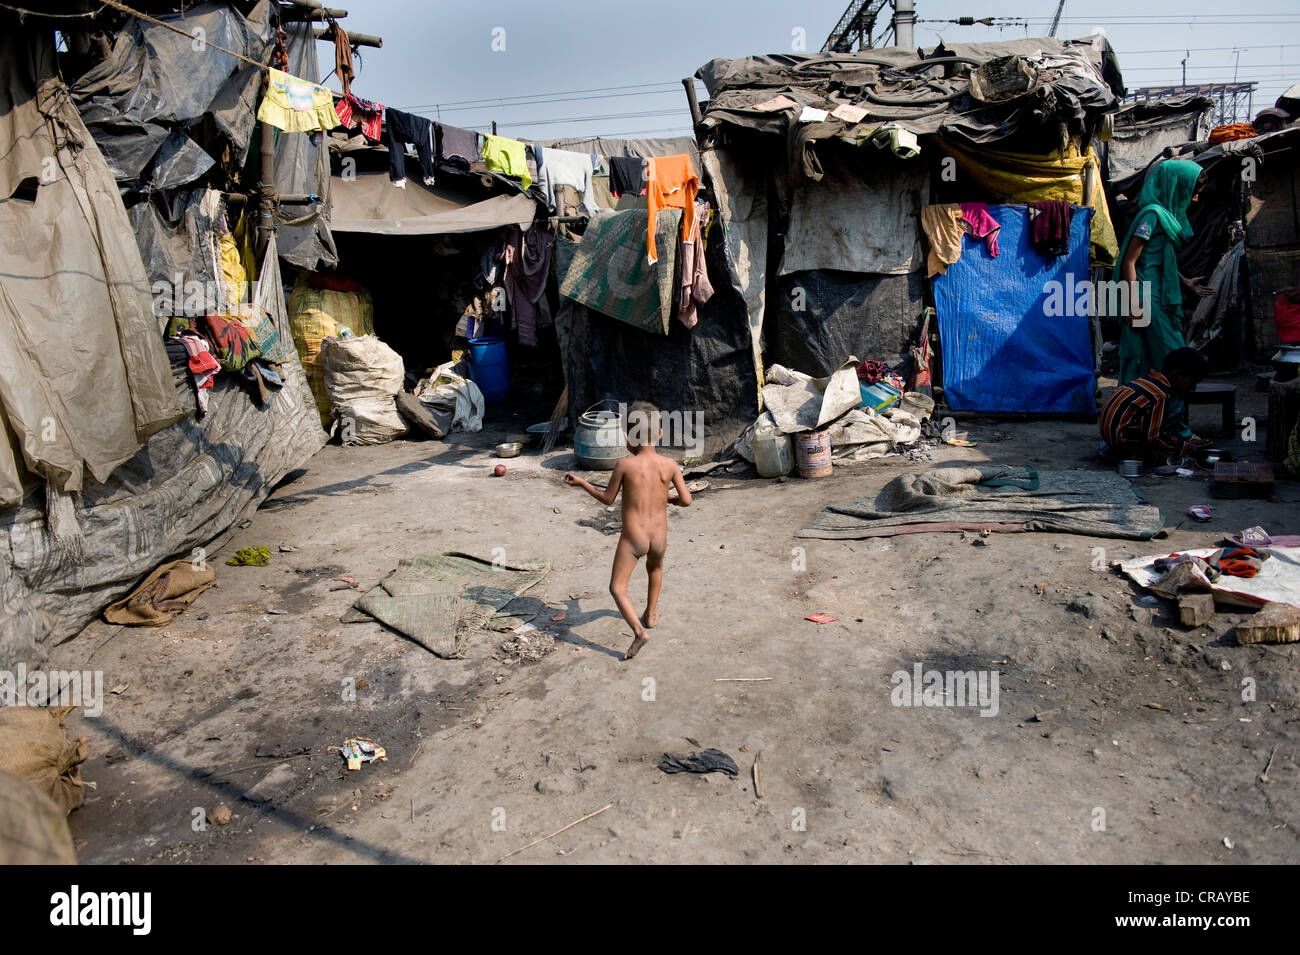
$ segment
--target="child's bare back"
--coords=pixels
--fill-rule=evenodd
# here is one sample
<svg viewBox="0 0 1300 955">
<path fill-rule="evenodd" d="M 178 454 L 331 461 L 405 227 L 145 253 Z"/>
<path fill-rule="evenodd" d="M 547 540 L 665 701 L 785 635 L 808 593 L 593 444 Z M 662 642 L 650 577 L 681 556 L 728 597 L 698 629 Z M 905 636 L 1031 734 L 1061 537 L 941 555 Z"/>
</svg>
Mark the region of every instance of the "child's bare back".
<svg viewBox="0 0 1300 955">
<path fill-rule="evenodd" d="M 636 428 L 629 428 L 627 443 L 631 454 L 615 463 L 607 488 L 599 489 L 572 474 L 564 475 L 565 484 L 583 487 L 593 498 L 608 506 L 622 493 L 622 531 L 617 545 L 611 572 L 610 591 L 622 615 L 633 631 L 633 642 L 626 652 L 625 659 L 631 659 L 648 641 L 646 630 L 654 627 L 660 617 L 656 608 L 662 583 L 663 561 L 667 546 L 667 504 L 671 501 L 681 506 L 690 506 L 691 496 L 677 462 L 658 453 L 651 442 L 635 443 Z M 641 557 L 647 557 L 648 592 L 645 612 L 638 618 L 626 590 L 633 570 Z M 642 432 L 654 435 L 655 442 L 662 437 L 657 421 L 658 412 L 647 404 L 638 402 L 630 407 L 629 418 L 641 413 L 651 425 Z M 677 499 L 670 498 L 669 490 L 676 487 Z"/>
</svg>

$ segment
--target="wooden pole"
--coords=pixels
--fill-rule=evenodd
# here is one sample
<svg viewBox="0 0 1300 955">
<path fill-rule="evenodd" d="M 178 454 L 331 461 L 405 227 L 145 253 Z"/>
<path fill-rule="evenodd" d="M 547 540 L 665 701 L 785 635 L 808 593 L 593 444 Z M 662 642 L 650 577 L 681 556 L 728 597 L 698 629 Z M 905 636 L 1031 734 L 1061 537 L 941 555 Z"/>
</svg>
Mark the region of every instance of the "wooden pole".
<svg viewBox="0 0 1300 955">
<path fill-rule="evenodd" d="M 259 124 L 260 142 L 260 174 L 256 245 L 257 261 L 262 262 L 268 244 L 275 231 L 274 219 L 275 203 L 273 197 L 274 187 L 275 131 L 270 124 L 263 122 Z"/>
<path fill-rule="evenodd" d="M 349 30 L 348 39 L 350 44 L 356 46 L 383 48 L 383 37 L 350 32 Z M 315 37 L 319 40 L 333 40 L 333 30 L 316 30 Z"/>
</svg>

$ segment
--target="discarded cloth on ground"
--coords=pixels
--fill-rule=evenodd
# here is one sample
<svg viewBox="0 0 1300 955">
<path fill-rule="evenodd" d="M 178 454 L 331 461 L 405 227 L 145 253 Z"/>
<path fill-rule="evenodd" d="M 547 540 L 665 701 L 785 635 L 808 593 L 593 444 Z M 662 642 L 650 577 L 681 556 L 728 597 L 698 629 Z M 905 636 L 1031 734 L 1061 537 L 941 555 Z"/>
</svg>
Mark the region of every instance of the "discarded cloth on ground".
<svg viewBox="0 0 1300 955">
<path fill-rule="evenodd" d="M 1133 558 L 1115 563 L 1122 573 L 1140 586 L 1167 597 L 1172 597 L 1182 590 L 1210 591 L 1217 602 L 1257 608 L 1271 602 L 1300 607 L 1300 547 L 1257 548 L 1269 554 L 1269 559 L 1262 561 L 1258 572 L 1254 577 L 1246 578 L 1222 574 L 1212 582 L 1196 562 L 1179 563 L 1165 573 L 1156 569 L 1156 562 L 1167 555 L 1159 554 Z M 1218 552 L 1219 548 L 1202 548 L 1178 553 L 1204 559 Z"/>
<path fill-rule="evenodd" d="M 434 437 L 440 439 L 455 429 L 476 432 L 482 430 L 485 402 L 481 391 L 474 382 L 457 371 L 457 363 L 449 361 L 438 367 L 430 377 L 422 380 L 417 385 L 413 395 L 398 394 L 398 410 L 409 420 Z"/>
<path fill-rule="evenodd" d="M 677 249 L 676 232 L 681 223 L 682 210 L 669 208 L 661 211 L 656 222 L 656 241 L 661 253 L 655 263 L 648 263 L 644 254 L 648 212 L 642 209 L 598 213 L 591 218 L 566 271 L 560 277 L 560 294 L 594 310 L 649 332 L 668 335 L 673 308 Z"/>
<path fill-rule="evenodd" d="M 215 584 L 214 570 L 206 562 L 200 570 L 189 560 L 177 560 L 158 567 L 127 597 L 111 604 L 103 611 L 106 622 L 123 625 L 163 626 L 168 624 L 204 591 Z"/>
<path fill-rule="evenodd" d="M 665 752 L 658 766 L 661 771 L 671 774 L 684 772 L 701 774 L 712 772 L 721 772 L 733 777 L 738 775 L 739 767 L 729 755 L 719 750 L 710 748 L 697 753 L 692 752 L 689 756 L 684 757 Z"/>
<path fill-rule="evenodd" d="M 547 561 L 495 562 L 455 551 L 436 555 L 422 555 L 401 560 L 397 568 L 356 602 L 341 620 L 347 624 L 373 619 L 403 634 L 442 658 L 460 657 L 471 634 L 483 628 L 496 612 L 544 578 L 551 568 Z"/>
<path fill-rule="evenodd" d="M 856 369 L 859 363 L 857 357 L 849 356 L 832 375 L 822 378 L 813 378 L 806 374 L 775 364 L 768 369 L 766 376 L 767 382 L 762 391 L 764 405 L 771 414 L 776 425 L 782 432 L 791 433 L 814 430 L 862 404 Z"/>
<path fill-rule="evenodd" d="M 795 536 L 822 539 L 853 539 L 934 530 L 971 529 L 1045 531 L 1146 540 L 1164 526 L 1159 510 L 1148 504 L 1131 483 L 1114 472 L 1081 470 L 1041 471 L 1022 466 L 1003 465 L 941 469 L 902 475 L 889 482 L 878 494 L 840 505 L 829 505 Z"/>
<path fill-rule="evenodd" d="M 25 779 L 50 798 L 65 815 L 84 803 L 84 784 L 81 778 L 80 764 L 89 756 L 89 748 L 85 737 L 70 740 L 64 727 L 68 714 L 76 707 L 69 705 L 49 707 L 25 705 L 0 706 L 0 770 Z"/>
</svg>

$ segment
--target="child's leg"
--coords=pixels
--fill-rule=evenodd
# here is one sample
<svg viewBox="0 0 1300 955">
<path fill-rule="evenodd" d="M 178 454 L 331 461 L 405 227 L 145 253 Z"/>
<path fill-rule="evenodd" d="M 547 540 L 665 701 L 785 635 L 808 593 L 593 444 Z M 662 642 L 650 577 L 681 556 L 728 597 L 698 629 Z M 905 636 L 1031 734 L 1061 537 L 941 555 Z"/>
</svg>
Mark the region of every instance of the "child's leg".
<svg viewBox="0 0 1300 955">
<path fill-rule="evenodd" d="M 653 628 L 656 624 L 660 615 L 656 610 L 661 588 L 663 575 L 663 552 L 652 549 L 648 554 L 646 566 L 648 581 L 648 587 L 646 608 L 641 620 L 642 624 L 647 628 Z"/>
<path fill-rule="evenodd" d="M 609 589 L 622 616 L 632 629 L 634 641 L 624 657 L 630 659 L 646 641 L 644 629 L 634 610 L 628 594 L 628 586 L 630 578 L 638 560 L 630 542 L 625 536 L 620 536 L 613 563 Z"/>
</svg>

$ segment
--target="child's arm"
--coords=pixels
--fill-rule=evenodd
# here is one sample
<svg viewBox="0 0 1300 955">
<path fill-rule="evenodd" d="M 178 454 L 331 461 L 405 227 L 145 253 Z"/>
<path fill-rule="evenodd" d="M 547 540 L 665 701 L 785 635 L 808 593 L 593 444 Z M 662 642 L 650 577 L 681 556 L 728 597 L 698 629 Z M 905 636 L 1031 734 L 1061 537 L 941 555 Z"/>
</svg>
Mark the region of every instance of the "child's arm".
<svg viewBox="0 0 1300 955">
<path fill-rule="evenodd" d="M 670 497 L 668 501 L 682 507 L 688 507 L 692 502 L 692 496 L 685 481 L 680 467 L 674 467 L 672 480 L 673 485 L 677 492 L 677 498 Z"/>
<path fill-rule="evenodd" d="M 620 461 L 614 467 L 608 486 L 604 489 L 598 488 L 584 479 L 570 473 L 564 474 L 564 481 L 567 485 L 581 487 L 595 499 L 606 506 L 612 505 L 616 499 L 620 490 L 623 476 L 622 462 Z"/>
</svg>

